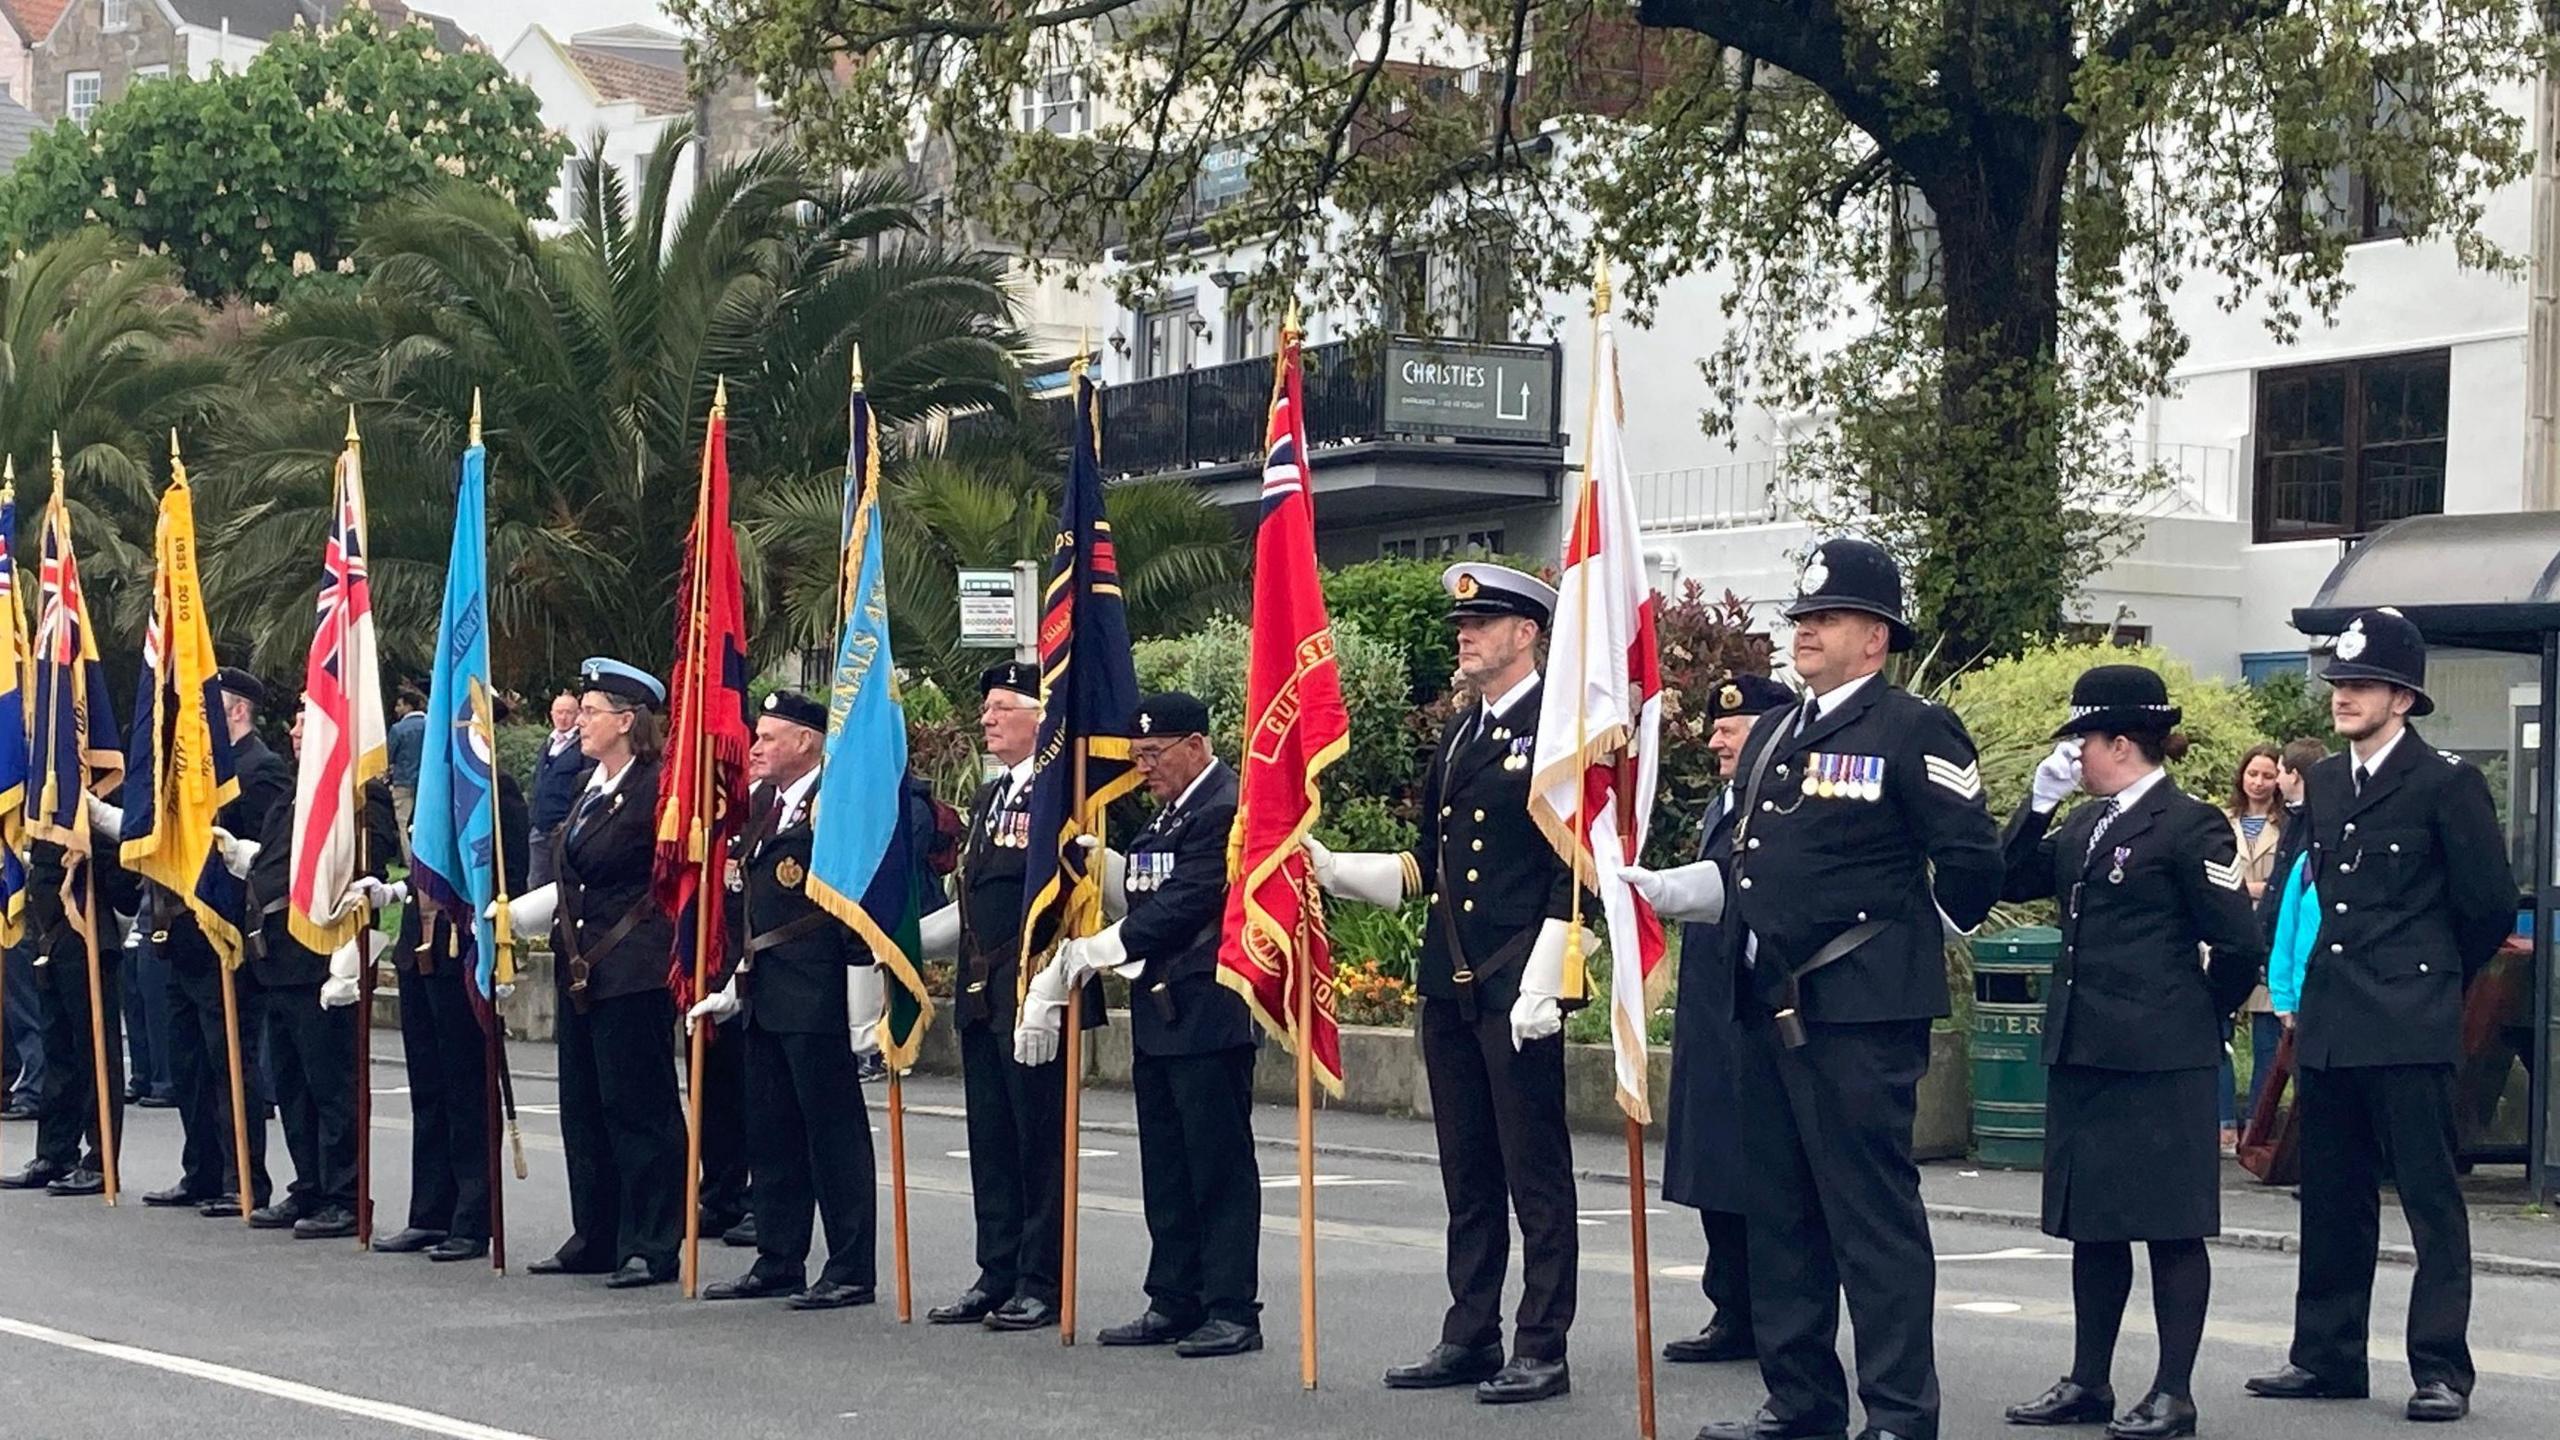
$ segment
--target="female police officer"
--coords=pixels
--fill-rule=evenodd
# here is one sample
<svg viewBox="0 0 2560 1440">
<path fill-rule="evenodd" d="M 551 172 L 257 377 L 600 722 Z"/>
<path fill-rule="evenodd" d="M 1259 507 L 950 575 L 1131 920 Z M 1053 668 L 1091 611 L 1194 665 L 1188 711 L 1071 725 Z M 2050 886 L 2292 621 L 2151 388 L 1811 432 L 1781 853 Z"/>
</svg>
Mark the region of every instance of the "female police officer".
<svg viewBox="0 0 2560 1440">
<path fill-rule="evenodd" d="M 2073 1370 L 2040 1397 L 2006 1411 L 2012 1424 L 2105 1424 L 2111 1438 L 2145 1440 L 2196 1433 L 2190 1382 L 2211 1288 L 2204 1238 L 2219 1231 L 2216 1074 L 2230 1015 L 2254 983 L 2264 950 L 2238 866 L 2232 830 L 2216 807 L 2182 793 L 2161 767 L 2185 747 L 2163 679 L 2143 666 L 2107 665 L 2088 670 L 2073 687 L 2070 714 L 2003 838 L 2009 900 L 2057 899 L 2064 947 L 2049 986 L 2042 1039 L 2049 1076 L 2042 1229 L 2072 1242 L 2076 1331 Z M 2116 1419 L 2108 1370 L 2132 1279 L 2131 1241 L 2148 1241 L 2161 1356 L 2145 1400 Z M 2055 808 L 2076 787 L 2098 798 L 2053 828 Z M 2199 963 L 2199 944 L 2212 947 L 2210 966 Z"/>
</svg>

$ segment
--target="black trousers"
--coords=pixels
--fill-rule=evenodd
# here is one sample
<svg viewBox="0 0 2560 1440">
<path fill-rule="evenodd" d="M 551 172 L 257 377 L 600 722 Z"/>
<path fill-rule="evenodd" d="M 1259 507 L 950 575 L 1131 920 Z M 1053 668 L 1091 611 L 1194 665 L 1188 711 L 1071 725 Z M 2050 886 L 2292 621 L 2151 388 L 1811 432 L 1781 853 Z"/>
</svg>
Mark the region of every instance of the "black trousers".
<svg viewBox="0 0 2560 1440">
<path fill-rule="evenodd" d="M 1711 1319 L 1724 1323 L 1744 1335 L 1753 1334 L 1747 1221 L 1741 1214 L 1703 1209 L 1700 1216 L 1706 1251 L 1702 1288 L 1712 1307 Z"/>
<path fill-rule="evenodd" d="M 170 964 L 168 990 L 172 1062 L 184 1135 L 181 1184 L 200 1200 L 237 1194 L 228 1052 L 229 1040 L 218 961 L 199 956 Z M 270 1202 L 273 1191 L 266 1164 L 267 1121 L 273 1109 L 256 1046 L 264 994 L 245 970 L 234 974 L 243 1056 L 249 1147 L 248 1162 L 252 1204 L 261 1208 Z"/>
<path fill-rule="evenodd" d="M 412 1129 L 411 1182 L 407 1226 L 466 1240 L 490 1239 L 491 1215 L 486 1040 L 464 987 L 469 984 L 458 961 L 445 957 L 430 974 L 406 969 L 399 977 L 401 1039 L 407 1071 Z"/>
<path fill-rule="evenodd" d="M 752 1212 L 751 1159 L 748 1125 L 748 1046 L 743 1026 L 734 1023 L 715 1026 L 708 1035 L 705 1049 L 700 1196 L 704 1232 L 715 1236 Z"/>
<path fill-rule="evenodd" d="M 1429 998 L 1422 1004 L 1421 1035 L 1448 1216 L 1447 1278 L 1453 1301 L 1444 1319 L 1442 1342 L 1471 1348 L 1501 1344 L 1501 1297 L 1508 1269 L 1512 1216 L 1516 1212 L 1523 1241 L 1522 1292 L 1515 1318 L 1514 1356 L 1537 1361 L 1562 1361 L 1577 1301 L 1578 1233 L 1576 1188 L 1565 1104 L 1561 1034 L 1514 1050 L 1506 1007 L 1486 1006 L 1470 1021 L 1456 1000 Z"/>
<path fill-rule="evenodd" d="M 2442 1382 L 2467 1396 L 2476 1378 L 2466 1336 L 2473 1280 L 2467 1209 L 2457 1181 L 2453 1067 L 2438 1065 L 2305 1069 L 2297 1077 L 2302 1169 L 2302 1245 L 2291 1361 L 2336 1383 L 2364 1381 L 2374 1269 L 2379 1238 L 2380 1180 L 2388 1174 L 2399 1196 L 2419 1260 L 2412 1281 L 2406 1341 L 2414 1384 Z"/>
<path fill-rule="evenodd" d="M 57 947 L 49 961 L 34 968 L 43 1014 L 42 1041 L 47 1058 L 37 1126 L 36 1161 L 48 1170 L 97 1169 L 101 1167 L 95 1063 L 91 1031 L 89 981 L 85 946 Z M 123 1125 L 125 1066 L 122 1038 L 121 938 L 112 916 L 102 914 L 99 957 L 110 1114 L 119 1147 Z"/>
<path fill-rule="evenodd" d="M 1809 1024 L 1805 1046 L 1789 1051 L 1765 1016 L 1744 1023 L 1739 1076 L 1744 1155 L 1754 1178 L 1747 1221 L 1751 1314 L 1770 1410 L 1792 1428 L 1815 1432 L 1849 1430 L 1847 1394 L 1836 1342 L 1843 1291 L 1854 1324 L 1859 1393 L 1869 1426 L 1919 1440 L 1938 1435 L 1939 1395 L 1933 1348 L 1934 1256 L 1911 1150 L 1917 1086 L 1929 1063 L 1927 1020 L 1845 1025 Z"/>
<path fill-rule="evenodd" d="M 679 1264 L 687 1140 L 674 1063 L 672 998 L 665 989 L 653 989 L 596 1001 L 582 1014 L 565 994 L 564 967 L 558 1033 L 560 1117 L 570 1192 L 573 1234 L 558 1255 L 571 1271 L 609 1271 L 634 1258 L 669 1273 Z"/>
<path fill-rule="evenodd" d="M 960 1032 L 979 1277 L 976 1288 L 1000 1301 L 1017 1296 L 1057 1304 L 1061 1285 L 1065 1068 L 1062 1060 L 1031 1068 L 1014 1063 L 1011 1031 L 989 1024 L 964 1023 Z"/>
<path fill-rule="evenodd" d="M 1251 1122 L 1254 1047 L 1248 1045 L 1209 1053 L 1175 1056 L 1134 1055 L 1132 1075 L 1140 1143 L 1144 1210 L 1152 1247 L 1144 1285 L 1153 1310 L 1181 1324 L 1218 1319 L 1251 1326 L 1257 1322 L 1261 1192 Z"/>
<path fill-rule="evenodd" d="M 820 1281 L 863 1289 L 876 1287 L 877 1196 L 872 1138 L 849 1032 L 776 1034 L 750 1024 L 726 1042 L 744 1053 L 744 1099 L 756 1122 L 744 1138 L 752 1153 L 759 1277 L 793 1284 L 805 1279 L 815 1214 L 824 1218 L 828 1250 Z"/>
<path fill-rule="evenodd" d="M 287 1149 L 296 1173 L 287 1194 L 307 1213 L 333 1206 L 353 1211 L 356 1200 L 356 1016 L 353 1008 L 325 1009 L 319 1003 L 320 984 L 271 988 L 264 997 L 264 1049 Z"/>
</svg>

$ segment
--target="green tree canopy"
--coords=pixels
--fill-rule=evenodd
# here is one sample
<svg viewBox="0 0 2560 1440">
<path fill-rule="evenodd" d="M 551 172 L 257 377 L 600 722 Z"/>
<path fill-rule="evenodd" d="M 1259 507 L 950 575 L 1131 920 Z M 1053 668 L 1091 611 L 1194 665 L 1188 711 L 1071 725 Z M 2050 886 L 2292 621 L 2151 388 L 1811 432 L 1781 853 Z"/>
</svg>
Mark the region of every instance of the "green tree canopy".
<svg viewBox="0 0 2560 1440">
<path fill-rule="evenodd" d="M 855 163 L 902 156 L 921 122 L 954 170 L 953 201 L 1033 249 L 1079 259 L 1123 255 L 1132 291 L 1211 249 L 1249 244 L 1258 298 L 1372 304 L 1397 253 L 1507 256 L 1518 290 L 1582 291 L 1596 250 L 1610 256 L 1639 320 L 1678 276 L 1717 276 L 1725 322 L 1702 357 L 1720 427 L 1745 403 L 1825 418 L 1798 458 L 1844 513 L 1916 558 L 1915 600 L 1954 660 L 2005 650 L 2059 622 L 2069 593 L 2129 531 L 2112 499 L 2144 482 L 2123 425 L 2138 398 L 2163 388 L 2187 341 L 2171 305 L 2182 285 L 2229 306 L 2258 302 L 2278 338 L 2340 301 L 2347 246 L 2385 218 L 2393 234 L 2448 241 L 2468 263 L 2509 264 L 2480 227 L 2487 193 L 2524 172 L 2526 129 L 2512 106 L 2541 61 L 2535 6 L 2519 0 L 1463 0 L 1416 6 L 1345 0 L 673 0 L 720 56 L 751 68 L 815 143 Z M 1083 134 L 1047 134 L 1038 97 L 1082 99 Z M 1201 181 L 1243 171 L 1243 194 Z"/>
<path fill-rule="evenodd" d="M 67 120 L 39 137 L 0 187 L 0 228 L 24 247 L 95 224 L 170 258 L 197 295 L 274 301 L 302 275 L 354 269 L 360 212 L 377 201 L 455 176 L 483 185 L 516 209 L 545 217 L 568 145 L 543 127 L 536 96 L 483 50 L 447 55 L 423 21 L 391 30 L 367 8 L 350 7 L 323 31 L 297 26 L 277 34 L 240 72 L 139 83 L 91 116 L 86 130 Z"/>
</svg>

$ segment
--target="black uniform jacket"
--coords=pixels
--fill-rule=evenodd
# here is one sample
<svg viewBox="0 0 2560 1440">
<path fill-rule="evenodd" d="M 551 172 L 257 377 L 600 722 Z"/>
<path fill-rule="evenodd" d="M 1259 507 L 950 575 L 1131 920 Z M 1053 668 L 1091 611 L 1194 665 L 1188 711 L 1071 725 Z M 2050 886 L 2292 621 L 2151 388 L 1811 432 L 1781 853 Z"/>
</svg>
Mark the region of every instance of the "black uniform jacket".
<svg viewBox="0 0 2560 1440">
<path fill-rule="evenodd" d="M 454 964 L 459 954 L 455 929 L 450 917 L 442 914 L 428 915 L 426 905 L 414 898 L 404 906 L 397 938 L 392 952 L 395 968 L 404 975 Z M 523 893 L 530 862 L 528 807 L 523 788 L 511 774 L 501 773 L 498 778 L 503 892 L 510 896 Z M 531 936 L 516 937 L 518 945 L 530 944 Z"/>
<path fill-rule="evenodd" d="M 553 838 L 559 898 L 551 941 L 563 994 L 574 983 L 577 961 L 585 961 L 589 1003 L 666 987 L 673 943 L 673 923 L 651 893 L 659 777 L 657 760 L 632 760 L 614 793 L 580 823 L 584 792 Z"/>
<path fill-rule="evenodd" d="M 2485 778 L 2472 766 L 2431 749 L 2413 728 L 2403 735 L 2358 795 L 2352 782 L 2352 753 L 2335 754 L 2309 770 L 2305 785 L 2312 877 L 2317 883 L 2322 923 L 2309 957 L 2297 1017 L 2296 1060 L 2307 1068 L 2459 1063 L 2463 984 L 2513 931 L 2519 894 Z"/>
<path fill-rule="evenodd" d="M 1236 775 L 1226 764 L 1214 761 L 1189 794 L 1160 810 L 1130 846 L 1126 861 L 1127 912 L 1119 934 L 1129 956 L 1146 964 L 1131 986 L 1130 1002 L 1133 1042 L 1138 1052 L 1160 1056 L 1199 1054 L 1253 1044 L 1254 1035 L 1245 1001 L 1218 980 L 1218 959 L 1228 887 L 1227 850 L 1238 799 Z"/>
<path fill-rule="evenodd" d="M 317 986 L 328 978 L 328 956 L 314 952 L 294 938 L 290 929 L 290 899 L 292 834 L 298 807 L 288 804 L 270 812 L 267 831 L 256 837 L 261 846 L 248 875 L 249 904 L 260 924 L 248 939 L 250 970 L 259 983 L 268 987 Z M 363 787 L 361 817 L 364 828 L 362 873 L 379 878 L 387 873 L 387 864 L 402 855 L 396 813 L 387 779 L 377 776 Z"/>
<path fill-rule="evenodd" d="M 85 882 L 75 881 L 67 898 L 63 892 L 67 857 L 63 846 L 53 841 L 34 841 L 29 850 L 26 890 L 30 934 L 49 964 L 78 966 L 85 975 L 87 945 L 74 923 L 85 896 Z M 141 902 L 142 882 L 119 863 L 117 842 L 92 832 L 89 865 L 97 884 L 96 909 L 100 927 L 97 932 L 103 960 L 113 964 L 123 937 L 113 915 L 134 913 Z"/>
<path fill-rule="evenodd" d="M 1666 1127 L 1662 1187 L 1666 1200 L 1700 1209 L 1739 1213 L 1746 1188 L 1737 1084 L 1737 1049 L 1741 1035 L 1735 1023 L 1735 972 L 1725 959 L 1719 925 L 1691 921 L 1683 927 L 1677 983 L 1669 1088 L 1670 1118 Z M 1727 853 L 1737 816 L 1721 794 L 1711 804 L 1699 858 L 1718 859 Z"/>
<path fill-rule="evenodd" d="M 1739 815 L 1728 863 L 1724 940 L 1734 964 L 1740 964 L 1748 934 L 1758 936 L 1750 987 L 1764 1003 L 1776 1004 L 1787 975 L 1844 933 L 1873 922 L 1883 928 L 1842 958 L 1803 978 L 1798 1009 L 1807 1021 L 1849 1023 L 1932 1018 L 1949 1014 L 1940 908 L 1961 927 L 1976 926 L 1998 898 L 2004 876 L 1998 830 L 1984 804 L 1973 742 L 1953 712 L 1886 683 L 1881 676 L 1870 679 L 1798 735 L 1799 708 L 1770 711 L 1754 727 L 1735 771 L 1745 789 L 1762 752 L 1771 751 L 1756 806 Z"/>
<path fill-rule="evenodd" d="M 234 798 L 218 810 L 215 824 L 236 838 L 254 840 L 268 833 L 282 811 L 282 823 L 289 828 L 294 799 L 294 778 L 290 766 L 253 733 L 232 744 L 232 756 L 236 786 Z M 181 898 L 154 883 L 148 887 L 153 912 L 151 937 L 158 953 L 178 968 L 209 967 L 216 961 L 214 951 Z M 249 913 L 239 917 L 245 944 L 254 949 L 254 934 L 260 921 L 253 904 Z"/>
<path fill-rule="evenodd" d="M 1545 920 L 1572 915 L 1572 876 L 1529 814 L 1530 781 L 1543 689 L 1543 677 L 1498 717 L 1479 725 L 1480 706 L 1459 711 L 1435 753 L 1425 778 L 1418 845 L 1412 855 L 1430 902 L 1416 983 L 1427 998 L 1457 998 L 1460 993 L 1459 971 L 1471 971 L 1477 1004 L 1506 1010 L 1518 994 L 1523 963 Z"/>
<path fill-rule="evenodd" d="M 2003 837 L 2009 901 L 2057 899 L 2063 946 L 2047 995 L 2042 1044 L 2045 1062 L 2124 1071 L 2159 1071 L 2214 1067 L 2220 1060 L 2230 1015 L 2256 985 L 2266 948 L 2245 888 L 2230 823 L 2220 810 L 2183 792 L 2164 775 L 2116 817 L 2093 851 L 2089 842 L 2104 802 L 2083 804 L 2054 828 L 2051 815 L 2022 804 Z M 2199 943 L 2211 946 L 2210 969 L 2199 958 Z"/>
<path fill-rule="evenodd" d="M 1006 1035 L 1016 1025 L 1019 1005 L 1021 927 L 1028 846 L 1036 842 L 1030 831 L 1030 785 L 1024 785 L 1001 806 L 996 802 L 1013 783 L 1009 772 L 983 785 L 972 799 L 956 880 L 962 918 L 954 990 L 962 1027 L 985 1024 Z M 1098 976 L 1087 990 L 1080 1013 L 1084 1028 L 1097 1028 L 1108 1022 Z"/>
<path fill-rule="evenodd" d="M 736 974 L 749 1022 L 770 1033 L 849 1035 L 846 970 L 848 966 L 873 963 L 871 954 L 852 929 L 818 906 L 807 891 L 813 832 L 806 803 L 777 818 L 773 812 L 781 797 L 775 786 L 761 786 L 752 798 L 748 820 L 732 850 L 738 886 L 730 932 L 747 964 Z"/>
</svg>

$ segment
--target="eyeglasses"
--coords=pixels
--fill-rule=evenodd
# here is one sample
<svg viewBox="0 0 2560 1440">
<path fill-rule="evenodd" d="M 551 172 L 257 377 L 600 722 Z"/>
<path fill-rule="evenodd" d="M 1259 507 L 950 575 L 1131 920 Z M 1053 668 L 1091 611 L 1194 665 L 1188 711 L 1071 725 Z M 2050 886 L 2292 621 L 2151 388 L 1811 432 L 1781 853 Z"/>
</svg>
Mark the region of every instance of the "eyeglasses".
<svg viewBox="0 0 2560 1440">
<path fill-rule="evenodd" d="M 1146 742 L 1134 743 L 1131 748 L 1131 759 L 1140 767 L 1151 767 L 1161 762 L 1164 756 L 1180 746 L 1192 737 L 1187 736 L 1168 741 L 1150 743 Z"/>
<path fill-rule="evenodd" d="M 577 713 L 580 718 L 587 718 L 630 713 L 631 707 L 611 704 L 593 704 L 581 701 L 577 707 Z"/>
</svg>

